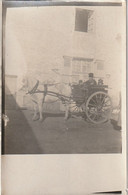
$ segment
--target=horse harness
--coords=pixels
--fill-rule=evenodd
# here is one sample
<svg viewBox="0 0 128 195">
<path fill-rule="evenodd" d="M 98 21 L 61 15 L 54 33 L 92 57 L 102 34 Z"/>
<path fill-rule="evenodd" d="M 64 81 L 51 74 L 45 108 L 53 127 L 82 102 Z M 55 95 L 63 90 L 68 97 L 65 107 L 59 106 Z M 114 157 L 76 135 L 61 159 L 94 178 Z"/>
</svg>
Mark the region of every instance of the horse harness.
<svg viewBox="0 0 128 195">
<path fill-rule="evenodd" d="M 37 90 L 39 85 L 39 80 L 37 80 L 37 81 L 33 88 L 29 91 L 28 92 L 27 94 L 34 95 L 32 94 L 38 93 L 42 93 L 42 91 L 44 95 L 43 98 L 43 104 L 45 100 L 45 97 L 47 94 L 55 97 L 59 97 L 57 98 L 60 99 L 64 105 L 67 101 L 70 101 L 68 100 L 72 97 L 70 97 L 63 95 L 50 91 L 48 91 L 48 85 L 46 84 L 44 84 L 44 91 Z M 55 100 L 54 102 L 56 102 Z"/>
</svg>

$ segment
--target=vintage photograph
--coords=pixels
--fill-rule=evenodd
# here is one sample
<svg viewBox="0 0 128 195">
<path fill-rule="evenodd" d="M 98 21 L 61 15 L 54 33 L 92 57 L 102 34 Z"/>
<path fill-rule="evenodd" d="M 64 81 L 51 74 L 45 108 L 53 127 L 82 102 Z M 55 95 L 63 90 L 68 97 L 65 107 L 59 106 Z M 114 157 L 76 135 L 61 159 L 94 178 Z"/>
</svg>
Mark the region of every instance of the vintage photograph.
<svg viewBox="0 0 128 195">
<path fill-rule="evenodd" d="M 56 6 L 28 7 L 11 8 L 7 9 L 4 20 L 5 42 L 4 48 L 5 52 L 5 108 L 3 117 L 4 125 L 4 141 L 3 139 L 4 154 L 101 154 L 122 153 L 122 139 L 121 106 L 122 90 L 123 44 L 122 39 L 125 34 L 122 21 L 124 16 L 124 10 L 121 6 Z"/>
</svg>

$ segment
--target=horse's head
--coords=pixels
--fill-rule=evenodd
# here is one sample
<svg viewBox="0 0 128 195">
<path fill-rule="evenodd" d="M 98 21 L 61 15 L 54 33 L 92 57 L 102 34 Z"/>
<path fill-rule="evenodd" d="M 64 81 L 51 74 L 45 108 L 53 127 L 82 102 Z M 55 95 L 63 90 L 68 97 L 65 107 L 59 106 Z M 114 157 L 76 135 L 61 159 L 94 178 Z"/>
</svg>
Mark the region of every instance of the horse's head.
<svg viewBox="0 0 128 195">
<path fill-rule="evenodd" d="M 28 76 L 25 76 L 22 78 L 20 91 L 25 91 L 23 92 L 28 93 L 31 89 L 32 91 L 32 89 L 35 85 L 36 84 L 36 80 L 35 79 Z"/>
<path fill-rule="evenodd" d="M 18 91 L 26 92 L 27 94 L 28 86 L 28 80 L 26 76 L 24 76 L 20 81 L 18 89 Z"/>
</svg>

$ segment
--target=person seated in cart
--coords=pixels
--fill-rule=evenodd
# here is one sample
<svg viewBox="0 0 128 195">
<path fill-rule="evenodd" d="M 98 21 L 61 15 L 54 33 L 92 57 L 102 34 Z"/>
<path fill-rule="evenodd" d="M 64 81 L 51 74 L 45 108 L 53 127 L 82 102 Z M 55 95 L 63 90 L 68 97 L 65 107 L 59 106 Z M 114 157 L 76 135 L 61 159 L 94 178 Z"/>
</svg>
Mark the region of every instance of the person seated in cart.
<svg viewBox="0 0 128 195">
<path fill-rule="evenodd" d="M 83 81 L 81 80 L 80 79 L 78 85 L 81 87 L 83 87 Z"/>
<path fill-rule="evenodd" d="M 89 73 L 89 79 L 85 82 L 84 83 L 85 86 L 89 86 L 88 87 L 97 85 L 97 82 L 95 81 L 93 73 Z"/>
</svg>

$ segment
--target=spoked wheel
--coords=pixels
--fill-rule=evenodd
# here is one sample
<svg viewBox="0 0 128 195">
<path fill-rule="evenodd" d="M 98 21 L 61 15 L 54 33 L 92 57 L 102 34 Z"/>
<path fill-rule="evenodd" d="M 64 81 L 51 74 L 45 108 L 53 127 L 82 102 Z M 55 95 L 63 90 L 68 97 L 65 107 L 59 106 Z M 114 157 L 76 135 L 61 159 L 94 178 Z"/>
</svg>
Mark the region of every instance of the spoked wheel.
<svg viewBox="0 0 128 195">
<path fill-rule="evenodd" d="M 76 102 L 72 102 L 72 104 L 70 106 L 71 115 L 74 116 L 74 115 L 78 116 L 82 116 L 80 115 L 84 114 L 83 107 L 82 109 L 81 104 L 76 104 Z"/>
<path fill-rule="evenodd" d="M 106 92 L 98 91 L 100 92 L 96 92 L 91 95 L 88 99 L 86 103 L 86 110 L 85 110 L 87 118 L 92 122 L 96 124 L 104 123 L 105 122 L 110 119 L 112 110 L 112 104 L 111 99 L 108 94 L 104 93 Z"/>
</svg>

